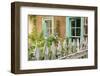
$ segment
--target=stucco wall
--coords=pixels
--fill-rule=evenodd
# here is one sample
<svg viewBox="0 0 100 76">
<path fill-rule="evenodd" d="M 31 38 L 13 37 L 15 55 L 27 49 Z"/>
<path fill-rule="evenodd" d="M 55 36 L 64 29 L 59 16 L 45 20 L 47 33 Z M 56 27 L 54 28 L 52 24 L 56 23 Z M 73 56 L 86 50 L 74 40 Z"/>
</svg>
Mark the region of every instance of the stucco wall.
<svg viewBox="0 0 100 76">
<path fill-rule="evenodd" d="M 59 37 L 64 38 L 66 33 L 66 17 L 64 16 L 54 16 L 54 24 L 55 32 L 59 33 L 58 34 L 58 36 L 61 36 Z M 40 32 L 42 31 L 42 16 L 36 16 L 36 23 L 37 31 Z M 29 29 L 29 33 L 31 33 L 33 28 L 34 28 L 34 21 L 29 15 L 28 17 L 29 21 L 28 19 L 29 23 L 28 24 Z"/>
<path fill-rule="evenodd" d="M 40 32 L 42 31 L 42 16 L 37 16 L 37 23 L 36 21 L 37 27 L 37 31 Z"/>
<path fill-rule="evenodd" d="M 36 21 L 34 21 L 34 18 L 33 20 L 32 15 L 29 15 L 28 18 L 28 32 L 31 33 L 34 28 L 35 25 L 33 24 L 36 23 L 36 27 L 38 32 L 41 32 L 42 30 L 42 16 L 36 16 Z"/>
<path fill-rule="evenodd" d="M 56 25 L 56 29 L 58 33 L 59 36 L 63 38 L 65 37 L 66 29 L 66 17 L 64 16 L 55 16 L 54 19 L 54 24 Z"/>
</svg>

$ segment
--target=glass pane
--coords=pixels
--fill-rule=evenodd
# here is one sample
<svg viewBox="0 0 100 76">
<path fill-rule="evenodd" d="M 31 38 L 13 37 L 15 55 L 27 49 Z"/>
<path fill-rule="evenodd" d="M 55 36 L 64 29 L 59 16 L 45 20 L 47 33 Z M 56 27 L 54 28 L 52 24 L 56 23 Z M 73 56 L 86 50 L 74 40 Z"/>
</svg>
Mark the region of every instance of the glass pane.
<svg viewBox="0 0 100 76">
<path fill-rule="evenodd" d="M 74 27 L 75 27 L 75 21 L 71 21 L 71 26 Z"/>
<path fill-rule="evenodd" d="M 80 36 L 80 28 L 77 28 L 76 31 L 76 36 Z"/>
<path fill-rule="evenodd" d="M 71 31 L 71 35 L 74 36 L 75 36 L 75 29 L 74 27 Z"/>
<path fill-rule="evenodd" d="M 76 27 L 80 27 L 81 25 L 81 20 L 82 19 L 78 18 L 76 20 Z"/>
<path fill-rule="evenodd" d="M 75 18 L 70 18 L 70 23 L 71 21 L 70 25 L 71 23 L 71 27 L 75 27 Z"/>
</svg>

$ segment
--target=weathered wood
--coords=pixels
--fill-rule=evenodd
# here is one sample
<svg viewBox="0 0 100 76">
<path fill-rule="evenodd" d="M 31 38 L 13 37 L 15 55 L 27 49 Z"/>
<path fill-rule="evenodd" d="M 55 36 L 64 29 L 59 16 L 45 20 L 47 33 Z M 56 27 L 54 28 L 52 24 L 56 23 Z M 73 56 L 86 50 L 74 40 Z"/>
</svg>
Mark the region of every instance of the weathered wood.
<svg viewBox="0 0 100 76">
<path fill-rule="evenodd" d="M 35 57 L 35 60 L 39 60 L 40 58 L 40 50 L 37 45 L 37 41 L 36 40 L 36 45 L 34 51 L 34 53 L 33 53 Z"/>
<path fill-rule="evenodd" d="M 40 59 L 40 50 L 37 46 L 34 50 L 35 54 L 35 59 L 38 60 Z"/>
<path fill-rule="evenodd" d="M 58 58 L 60 58 L 62 54 L 61 51 L 62 53 L 62 46 L 60 41 L 59 40 L 57 50 L 57 54 Z"/>
<path fill-rule="evenodd" d="M 87 57 L 88 52 L 87 54 L 88 50 L 81 50 L 81 51 L 71 54 L 70 55 L 59 58 L 60 59 L 78 59 L 86 55 Z"/>
<path fill-rule="evenodd" d="M 56 59 L 56 55 L 57 51 L 56 53 L 57 50 L 55 45 L 54 42 L 52 42 L 51 49 L 50 49 L 52 53 L 51 58 L 52 59 Z"/>
<path fill-rule="evenodd" d="M 78 59 L 84 57 L 82 56 L 87 56 L 88 53 L 87 50 L 88 52 L 87 47 L 87 39 L 83 39 L 83 40 L 80 45 L 79 39 L 73 39 L 73 41 L 72 42 L 68 42 L 65 40 L 61 43 L 59 40 L 57 45 L 56 46 L 54 42 L 51 43 L 53 44 L 49 47 L 47 46 L 47 42 L 45 42 L 43 52 L 44 50 L 44 52 L 43 56 L 44 60 L 48 60 L 59 59 Z M 40 57 L 41 55 L 39 47 L 38 48 L 37 43 L 36 41 L 36 46 L 34 50 L 35 60 L 40 60 L 41 58 Z"/>
<path fill-rule="evenodd" d="M 77 51 L 80 51 L 79 44 L 79 39 L 77 39 Z"/>
<path fill-rule="evenodd" d="M 48 43 L 45 43 L 44 48 L 44 52 L 45 54 L 44 59 L 47 60 L 49 59 L 49 50 L 47 44 Z"/>
</svg>

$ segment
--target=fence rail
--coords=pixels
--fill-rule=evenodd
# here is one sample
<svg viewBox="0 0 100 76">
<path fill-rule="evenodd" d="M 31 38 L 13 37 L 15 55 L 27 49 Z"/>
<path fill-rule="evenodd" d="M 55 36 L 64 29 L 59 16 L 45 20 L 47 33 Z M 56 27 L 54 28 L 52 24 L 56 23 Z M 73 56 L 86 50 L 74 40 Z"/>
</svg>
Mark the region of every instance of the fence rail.
<svg viewBox="0 0 100 76">
<path fill-rule="evenodd" d="M 79 59 L 85 56 L 86 58 L 88 55 L 88 50 L 83 50 L 78 52 L 62 57 L 58 59 L 61 59 L 59 60 L 64 59 Z"/>
</svg>

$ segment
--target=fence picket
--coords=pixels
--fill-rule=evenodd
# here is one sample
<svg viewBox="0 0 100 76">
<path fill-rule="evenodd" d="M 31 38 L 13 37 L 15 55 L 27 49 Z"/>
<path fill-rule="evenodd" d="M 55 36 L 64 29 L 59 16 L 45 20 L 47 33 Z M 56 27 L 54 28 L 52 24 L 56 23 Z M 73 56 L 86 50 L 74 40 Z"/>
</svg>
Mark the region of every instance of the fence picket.
<svg viewBox="0 0 100 76">
<path fill-rule="evenodd" d="M 51 55 L 52 53 L 51 58 L 52 59 L 56 59 L 56 50 L 57 50 L 55 45 L 53 41 L 52 43 L 50 51 L 51 49 Z"/>
<path fill-rule="evenodd" d="M 34 50 L 35 52 L 35 59 L 38 60 L 40 59 L 40 52 L 39 48 L 36 47 Z"/>
<path fill-rule="evenodd" d="M 76 43 L 75 39 L 73 39 L 72 46 L 72 52 L 76 52 Z"/>
<path fill-rule="evenodd" d="M 61 54 L 62 48 L 61 43 L 62 42 L 58 41 L 57 52 L 58 59 L 60 56 L 61 58 Z"/>
<path fill-rule="evenodd" d="M 73 39 L 72 43 L 71 41 L 66 42 L 68 41 L 66 39 L 61 43 L 59 40 L 57 46 L 53 41 L 50 47 L 47 46 L 47 42 L 45 42 L 43 50 L 43 55 L 42 56 L 43 58 L 42 59 L 46 60 L 50 60 L 51 58 L 51 60 L 55 59 L 59 59 L 63 57 L 63 58 L 70 55 L 70 54 L 74 54 L 75 53 L 80 52 L 80 50 L 87 50 L 88 45 L 86 44 L 88 43 L 87 39 L 88 38 L 84 39 L 80 42 L 79 43 L 79 39 Z M 41 58 L 41 51 L 39 47 L 38 48 L 37 43 L 36 41 L 36 46 L 35 47 L 33 55 L 34 53 L 34 59 L 36 60 L 40 60 Z"/>
<path fill-rule="evenodd" d="M 62 55 L 67 55 L 68 50 L 67 49 L 68 45 L 67 47 L 67 43 L 66 38 L 63 42 L 63 44 L 64 54 Z"/>
<path fill-rule="evenodd" d="M 80 51 L 79 45 L 80 43 L 79 44 L 79 39 L 77 39 L 77 52 Z"/>
</svg>

